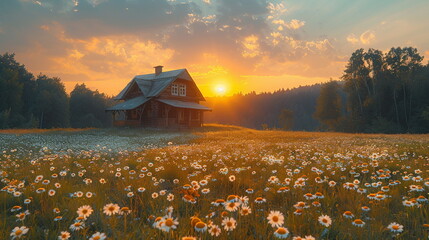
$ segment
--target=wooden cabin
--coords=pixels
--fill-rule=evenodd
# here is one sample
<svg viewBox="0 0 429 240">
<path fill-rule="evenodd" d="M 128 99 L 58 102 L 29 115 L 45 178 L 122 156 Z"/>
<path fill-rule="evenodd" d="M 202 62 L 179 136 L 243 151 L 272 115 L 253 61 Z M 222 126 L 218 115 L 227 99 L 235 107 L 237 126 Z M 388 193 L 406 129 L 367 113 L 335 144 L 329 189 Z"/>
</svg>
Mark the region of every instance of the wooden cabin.
<svg viewBox="0 0 429 240">
<path fill-rule="evenodd" d="M 192 78 L 186 69 L 182 69 L 164 72 L 162 70 L 163 66 L 155 66 L 155 73 L 135 76 L 119 94 L 114 99 L 121 102 L 105 110 L 112 113 L 114 126 L 154 127 L 157 128 L 179 128 L 200 127 L 203 122 L 203 115 L 204 111 L 211 111 L 211 109 L 200 104 L 200 101 L 206 101 Z"/>
</svg>

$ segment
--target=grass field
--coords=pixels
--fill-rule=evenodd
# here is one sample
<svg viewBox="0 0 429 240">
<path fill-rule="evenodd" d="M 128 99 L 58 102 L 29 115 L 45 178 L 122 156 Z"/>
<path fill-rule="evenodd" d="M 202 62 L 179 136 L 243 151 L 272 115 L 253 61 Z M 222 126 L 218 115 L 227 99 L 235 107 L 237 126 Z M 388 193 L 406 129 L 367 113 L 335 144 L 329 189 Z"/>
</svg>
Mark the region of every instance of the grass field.
<svg viewBox="0 0 429 240">
<path fill-rule="evenodd" d="M 0 195 L 0 239 L 16 238 L 33 239 L 252 239 L 428 239 L 429 221 L 428 191 L 429 187 L 429 135 L 370 135 L 356 134 L 260 131 L 231 126 L 208 125 L 199 130 L 183 132 L 127 129 L 121 130 L 103 130 L 91 129 L 75 131 L 60 130 L 39 132 L 25 131 L 0 131 L 1 163 L 0 170 L 2 191 Z"/>
</svg>

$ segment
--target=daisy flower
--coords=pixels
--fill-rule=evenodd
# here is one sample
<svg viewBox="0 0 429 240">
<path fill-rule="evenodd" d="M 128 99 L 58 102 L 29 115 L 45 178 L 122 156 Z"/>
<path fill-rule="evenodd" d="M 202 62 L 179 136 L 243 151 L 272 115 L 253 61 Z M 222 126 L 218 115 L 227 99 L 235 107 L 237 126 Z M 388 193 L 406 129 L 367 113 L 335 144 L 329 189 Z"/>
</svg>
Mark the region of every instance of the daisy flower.
<svg viewBox="0 0 429 240">
<path fill-rule="evenodd" d="M 231 217 L 232 218 L 225 217 L 222 221 L 222 225 L 226 231 L 231 231 L 235 229 L 236 227 L 236 221 L 235 219 Z"/>
<path fill-rule="evenodd" d="M 318 220 L 320 224 L 326 227 L 329 227 L 332 223 L 332 219 L 327 215 L 322 215 L 320 216 L 319 216 Z"/>
<path fill-rule="evenodd" d="M 76 222 L 70 225 L 70 230 L 74 231 L 78 231 L 84 228 L 85 226 L 84 222 L 83 222 L 77 221 L 79 222 Z"/>
<path fill-rule="evenodd" d="M 391 231 L 393 232 L 397 232 L 399 233 L 403 231 L 403 225 L 401 225 L 395 222 L 391 223 L 386 227 Z"/>
<path fill-rule="evenodd" d="M 229 202 L 225 205 L 225 209 L 228 211 L 233 212 L 237 211 L 239 206 L 240 206 L 240 203 L 236 202 Z"/>
<path fill-rule="evenodd" d="M 342 214 L 345 218 L 349 218 L 350 219 L 354 217 L 353 213 L 349 211 L 346 211 Z"/>
<path fill-rule="evenodd" d="M 69 232 L 67 231 L 62 231 L 60 235 L 58 236 L 58 240 L 66 240 L 70 238 L 71 237 Z"/>
<path fill-rule="evenodd" d="M 120 208 L 118 204 L 108 203 L 110 204 L 106 204 L 103 208 L 103 213 L 109 216 L 114 215 L 119 213 L 119 210 Z"/>
<path fill-rule="evenodd" d="M 365 225 L 365 221 L 364 223 L 361 219 L 355 219 L 352 223 L 354 226 L 362 227 Z"/>
<path fill-rule="evenodd" d="M 28 229 L 26 226 L 23 226 L 19 227 L 15 227 L 12 231 L 10 235 L 12 239 L 19 238 L 20 238 L 24 235 L 29 231 L 29 227 Z"/>
<path fill-rule="evenodd" d="M 272 227 L 279 227 L 283 225 L 284 223 L 284 217 L 282 213 L 278 211 L 271 211 L 266 219 L 270 221 L 267 223 L 271 224 Z"/>
<path fill-rule="evenodd" d="M 93 211 L 92 207 L 88 205 L 84 205 L 84 206 L 79 207 L 77 211 L 77 214 L 80 216 L 85 218 L 85 219 L 91 215 Z"/>
<path fill-rule="evenodd" d="M 208 231 L 209 232 L 211 236 L 216 236 L 216 237 L 220 235 L 221 231 L 221 227 L 220 229 L 217 225 L 211 225 Z"/>
<path fill-rule="evenodd" d="M 162 220 L 161 229 L 162 230 L 166 232 L 169 232 L 171 228 L 172 229 L 176 229 L 178 224 L 179 224 L 178 220 L 167 216 L 163 222 Z"/>
<path fill-rule="evenodd" d="M 274 233 L 274 235 L 278 238 L 283 239 L 288 237 L 289 233 L 288 229 L 283 227 L 279 227 Z"/>
<path fill-rule="evenodd" d="M 240 212 L 241 215 L 243 216 L 250 215 L 248 214 L 252 213 L 252 211 L 250 207 L 243 205 L 242 206 Z"/>
<path fill-rule="evenodd" d="M 93 234 L 89 240 L 103 240 L 107 238 L 108 237 L 104 234 L 106 233 L 103 233 L 97 232 Z"/>
<path fill-rule="evenodd" d="M 200 221 L 196 223 L 194 227 L 194 229 L 198 232 L 205 232 L 207 229 L 207 224 L 201 221 Z"/>
</svg>

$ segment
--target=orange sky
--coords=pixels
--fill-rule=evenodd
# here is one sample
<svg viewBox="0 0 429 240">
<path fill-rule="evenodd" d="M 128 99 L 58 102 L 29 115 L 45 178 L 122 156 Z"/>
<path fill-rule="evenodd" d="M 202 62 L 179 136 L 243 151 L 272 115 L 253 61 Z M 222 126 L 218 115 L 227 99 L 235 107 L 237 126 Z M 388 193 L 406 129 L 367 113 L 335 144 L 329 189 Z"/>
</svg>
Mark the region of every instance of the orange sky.
<svg viewBox="0 0 429 240">
<path fill-rule="evenodd" d="M 17 59 L 35 74 L 41 73 L 61 78 L 69 93 L 77 83 L 84 83 L 93 90 L 97 89 L 109 95 L 116 95 L 134 76 L 153 72 L 153 66 L 163 65 L 165 71 L 186 67 L 205 96 L 228 95 L 239 93 L 273 91 L 283 88 L 291 88 L 340 78 L 351 53 L 358 48 L 375 48 L 385 51 L 393 47 L 415 46 L 425 58 L 425 64 L 429 57 L 429 21 L 422 21 L 429 10 L 429 3 L 424 0 L 417 0 L 410 4 L 404 1 L 394 0 L 388 2 L 364 0 L 360 1 L 324 0 L 299 1 L 259 0 L 160 0 L 156 1 L 148 0 L 133 1 L 125 0 L 38 0 L 12 0 L 0 2 L 0 48 L 2 52 L 15 52 Z"/>
</svg>

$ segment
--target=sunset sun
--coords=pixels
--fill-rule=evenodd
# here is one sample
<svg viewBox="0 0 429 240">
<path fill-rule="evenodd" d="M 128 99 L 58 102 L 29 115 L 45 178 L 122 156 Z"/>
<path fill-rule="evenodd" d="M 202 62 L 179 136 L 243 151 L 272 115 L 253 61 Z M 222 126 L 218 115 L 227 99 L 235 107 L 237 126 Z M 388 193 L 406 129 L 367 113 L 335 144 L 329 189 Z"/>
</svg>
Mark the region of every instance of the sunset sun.
<svg viewBox="0 0 429 240">
<path fill-rule="evenodd" d="M 227 90 L 226 86 L 222 84 L 218 84 L 220 85 L 216 85 L 215 90 L 215 91 L 217 95 L 221 95 L 222 96 L 226 94 Z"/>
</svg>

